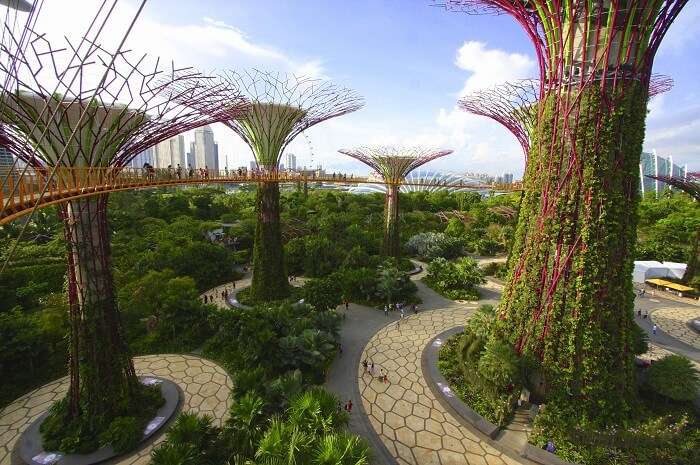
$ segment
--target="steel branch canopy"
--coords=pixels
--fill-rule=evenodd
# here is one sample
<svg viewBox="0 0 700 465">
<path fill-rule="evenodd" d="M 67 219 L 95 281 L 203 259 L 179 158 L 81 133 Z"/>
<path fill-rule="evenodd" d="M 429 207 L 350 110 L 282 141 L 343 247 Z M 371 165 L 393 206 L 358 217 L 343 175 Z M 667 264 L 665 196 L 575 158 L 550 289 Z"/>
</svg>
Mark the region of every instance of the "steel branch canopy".
<svg viewBox="0 0 700 465">
<path fill-rule="evenodd" d="M 407 174 L 418 167 L 432 160 L 451 154 L 453 150 L 439 150 L 416 147 L 406 147 L 386 146 L 370 147 L 366 146 L 352 149 L 340 149 L 339 152 L 363 162 L 382 176 L 387 184 L 394 185 L 401 184 Z"/>
</svg>

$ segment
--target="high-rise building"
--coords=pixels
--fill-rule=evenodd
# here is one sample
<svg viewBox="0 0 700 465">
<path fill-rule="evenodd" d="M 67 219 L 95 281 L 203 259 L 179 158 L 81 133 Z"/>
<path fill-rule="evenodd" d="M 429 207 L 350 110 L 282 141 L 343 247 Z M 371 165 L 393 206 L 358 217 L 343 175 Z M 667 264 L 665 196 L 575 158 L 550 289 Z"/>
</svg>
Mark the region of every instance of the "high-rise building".
<svg viewBox="0 0 700 465">
<path fill-rule="evenodd" d="M 192 142 L 190 144 L 190 148 L 186 156 L 186 161 L 188 168 L 190 167 L 195 168 L 196 166 L 195 149 L 195 144 L 196 143 Z"/>
<path fill-rule="evenodd" d="M 687 176 L 687 165 L 682 167 L 674 164 L 671 156 L 665 158 L 658 155 L 653 151 L 652 153 L 642 152 L 640 159 L 640 193 L 644 195 L 649 192 L 653 192 L 657 195 L 665 190 L 668 186 L 667 184 L 657 180 L 646 177 L 650 175 L 657 176 L 666 176 L 683 177 Z"/>
<path fill-rule="evenodd" d="M 13 169 L 14 156 L 3 146 L 0 146 L 0 180 L 4 181 L 12 169 L 12 178 L 16 180 L 18 174 L 16 169 L 17 168 Z M 5 194 L 9 194 L 9 185 L 3 182 L 4 192 Z"/>
<path fill-rule="evenodd" d="M 512 184 L 513 182 L 514 177 L 512 173 L 503 173 L 502 178 L 502 182 L 505 184 Z"/>
<path fill-rule="evenodd" d="M 218 143 L 214 142 L 214 164 L 213 169 L 217 171 L 221 170 L 220 165 L 219 154 Z"/>
<path fill-rule="evenodd" d="M 250 163 L 250 170 L 252 171 L 256 170 L 258 166 L 255 160 L 251 160 Z"/>
<path fill-rule="evenodd" d="M 146 162 L 150 165 L 154 165 L 154 148 L 150 147 L 137 155 L 130 161 L 128 166 L 132 168 L 142 168 Z"/>
<path fill-rule="evenodd" d="M 205 168 L 212 169 L 216 169 L 214 141 L 214 136 L 211 127 L 208 125 L 195 130 L 195 160 L 197 169 Z"/>
<path fill-rule="evenodd" d="M 182 167 L 186 165 L 185 143 L 183 135 L 178 135 L 161 142 L 155 147 L 154 166 L 156 168 L 166 168 L 170 166 L 176 167 L 179 163 Z"/>
<path fill-rule="evenodd" d="M 297 159 L 295 154 L 291 153 L 287 153 L 286 156 L 286 166 L 288 170 L 292 171 L 296 171 L 297 167 Z"/>
</svg>

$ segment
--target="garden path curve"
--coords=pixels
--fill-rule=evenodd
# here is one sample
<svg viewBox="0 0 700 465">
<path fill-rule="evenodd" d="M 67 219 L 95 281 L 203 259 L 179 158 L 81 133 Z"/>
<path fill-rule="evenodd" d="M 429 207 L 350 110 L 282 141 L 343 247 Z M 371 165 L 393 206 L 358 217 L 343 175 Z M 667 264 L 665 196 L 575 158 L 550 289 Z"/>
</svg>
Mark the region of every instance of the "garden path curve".
<svg viewBox="0 0 700 465">
<path fill-rule="evenodd" d="M 137 375 L 153 375 L 168 379 L 176 383 L 182 392 L 180 411 L 211 415 L 215 425 L 221 425 L 227 417 L 231 401 L 230 393 L 233 386 L 232 381 L 223 368 L 211 361 L 197 356 L 172 354 L 159 354 L 134 357 L 134 363 Z M 51 406 L 53 402 L 65 396 L 68 389 L 68 378 L 64 377 L 47 384 L 19 398 L 0 411 L 0 465 L 17 465 L 23 463 L 12 452 L 18 438 L 28 425 Z M 150 453 L 155 446 L 164 440 L 166 427 L 156 434 L 156 439 L 127 456 L 122 456 L 104 463 L 110 465 L 147 465 L 150 461 Z"/>
</svg>

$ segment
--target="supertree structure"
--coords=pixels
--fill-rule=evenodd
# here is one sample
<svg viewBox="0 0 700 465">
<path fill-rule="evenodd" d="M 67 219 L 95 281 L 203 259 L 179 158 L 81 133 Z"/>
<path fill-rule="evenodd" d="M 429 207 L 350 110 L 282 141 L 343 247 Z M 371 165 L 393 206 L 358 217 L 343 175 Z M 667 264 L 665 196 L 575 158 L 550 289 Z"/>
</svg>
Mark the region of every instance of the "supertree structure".
<svg viewBox="0 0 700 465">
<path fill-rule="evenodd" d="M 526 162 L 530 148 L 530 138 L 537 125 L 540 82 L 536 79 L 525 79 L 517 81 L 502 83 L 489 88 L 475 91 L 465 96 L 459 100 L 458 105 L 464 111 L 489 118 L 504 126 L 517 140 L 521 146 Z M 674 82 L 669 76 L 655 74 L 651 76 L 649 87 L 649 98 L 671 90 Z"/>
<path fill-rule="evenodd" d="M 240 90 L 249 103 L 249 111 L 236 118 L 221 121 L 239 135 L 251 149 L 260 173 L 257 188 L 256 205 L 257 219 L 253 252 L 253 276 L 249 295 L 253 300 L 264 301 L 282 298 L 289 294 L 289 285 L 284 263 L 280 221 L 279 184 L 275 179 L 284 149 L 297 136 L 305 130 L 319 123 L 360 109 L 363 105 L 362 98 L 349 89 L 339 87 L 327 81 L 305 77 L 255 70 L 241 72 L 232 71 L 221 74 L 221 81 L 230 87 L 235 94 Z M 208 105 L 206 101 L 192 102 L 207 112 Z"/>
<path fill-rule="evenodd" d="M 112 53 L 94 45 L 78 65 L 68 59 L 75 49 L 69 41 L 63 49 L 55 49 L 43 35 L 33 34 L 27 51 L 4 49 L 2 53 L 17 53 L 16 59 L 0 62 L 0 81 L 14 83 L 1 89 L 0 136 L 9 151 L 29 165 L 50 184 L 58 170 L 62 176 L 77 176 L 75 186 L 86 176 L 106 176 L 117 173 L 137 154 L 161 141 L 187 130 L 233 115 L 246 106 L 240 99 L 232 101 L 230 91 L 221 99 L 217 99 L 218 88 L 207 83 L 208 79 L 189 69 L 161 68 L 157 60 L 151 62 L 145 55 L 132 58 L 126 53 Z M 67 408 L 68 419 L 90 419 L 89 425 L 115 418 L 141 392 L 122 332 L 113 283 L 109 234 L 106 212 L 107 193 L 68 201 L 60 206 L 67 245 L 68 289 L 71 328 L 69 365 L 70 381 Z M 206 99 L 212 107 L 211 115 L 175 103 L 187 99 Z M 178 91 L 163 92 L 164 83 L 175 83 Z M 20 65 L 10 67 L 3 66 L 7 61 Z M 10 74 L 14 79 L 1 79 Z M 218 111 L 213 107 L 219 101 Z"/>
<path fill-rule="evenodd" d="M 685 176 L 647 175 L 650 178 L 665 183 L 678 189 L 684 192 L 693 198 L 696 202 L 700 202 L 700 172 L 689 172 Z M 695 236 L 692 240 L 691 249 L 688 257 L 686 270 L 683 277 L 684 282 L 689 283 L 695 276 L 700 265 L 700 227 L 696 232 Z"/>
<path fill-rule="evenodd" d="M 511 268 L 502 303 L 497 333 L 512 343 L 518 353 L 540 361 L 549 394 L 566 402 L 577 402 L 580 414 L 603 422 L 628 414 L 634 387 L 632 340 L 634 297 L 631 276 L 636 231 L 639 177 L 638 168 L 644 134 L 646 110 L 653 59 L 664 34 L 688 0 L 574 0 L 562 3 L 543 0 L 448 0 L 444 3 L 450 10 L 509 14 L 522 26 L 533 43 L 540 71 L 537 123 L 530 140 L 529 156 L 524 178 L 525 193 L 513 247 Z"/>
<path fill-rule="evenodd" d="M 377 147 L 359 147 L 351 149 L 342 149 L 338 152 L 356 159 L 367 165 L 379 174 L 383 178 L 387 185 L 385 200 L 384 242 L 383 249 L 385 255 L 398 258 L 400 254 L 399 215 L 399 189 L 405 177 L 413 170 L 430 161 L 450 154 L 453 150 L 438 150 L 415 147 L 379 146 Z"/>
</svg>

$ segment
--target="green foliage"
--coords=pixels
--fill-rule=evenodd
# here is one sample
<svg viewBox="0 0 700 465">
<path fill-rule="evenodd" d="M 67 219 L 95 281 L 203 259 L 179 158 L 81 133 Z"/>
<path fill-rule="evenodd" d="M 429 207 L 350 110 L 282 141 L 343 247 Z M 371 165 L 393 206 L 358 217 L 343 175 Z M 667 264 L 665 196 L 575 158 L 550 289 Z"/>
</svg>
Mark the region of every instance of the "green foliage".
<svg viewBox="0 0 700 465">
<path fill-rule="evenodd" d="M 508 422 L 512 413 L 512 406 L 515 401 L 514 397 L 518 390 L 518 386 L 513 386 L 511 393 L 499 390 L 497 386 L 501 384 L 503 379 L 510 376 L 512 372 L 508 369 L 504 370 L 497 366 L 497 359 L 503 358 L 509 363 L 514 362 L 506 350 L 491 348 L 488 362 L 483 362 L 484 370 L 479 370 L 480 361 L 485 350 L 486 339 L 467 330 L 463 333 L 454 336 L 447 341 L 440 350 L 438 367 L 457 396 L 480 415 L 496 425 L 503 426 Z M 492 372 L 501 377 L 497 384 L 492 379 L 483 377 L 481 372 L 485 372 L 490 376 Z"/>
<path fill-rule="evenodd" d="M 305 302 L 320 311 L 329 310 L 333 310 L 342 303 L 341 294 L 341 284 L 332 276 L 324 278 L 311 279 L 306 282 L 303 288 L 303 293 Z"/>
<path fill-rule="evenodd" d="M 133 449 L 143 439 L 143 432 L 148 422 L 152 420 L 158 409 L 165 403 L 158 386 L 145 386 L 138 384 L 136 393 L 128 403 L 120 403 L 118 411 L 114 412 L 111 419 L 105 416 L 94 417 L 90 418 L 86 415 L 80 415 L 74 419 L 69 416 L 67 398 L 62 399 L 51 406 L 49 414 L 43 422 L 40 428 L 44 449 L 69 453 L 85 454 L 92 452 L 102 446 L 110 445 L 119 453 Z M 85 409 L 84 403 L 79 408 Z"/>
<path fill-rule="evenodd" d="M 488 340 L 478 361 L 478 373 L 485 379 L 490 381 L 496 393 L 501 392 L 510 384 L 514 384 L 518 382 L 518 376 L 520 372 L 520 362 L 518 357 L 513 348 L 509 344 L 493 338 Z"/>
<path fill-rule="evenodd" d="M 469 257 L 463 257 L 453 262 L 448 261 L 443 258 L 437 258 L 431 261 L 428 267 L 428 272 L 424 280 L 433 290 L 448 298 L 455 300 L 479 300 L 479 295 L 477 286 L 486 282 L 482 271 L 475 260 Z"/>
<path fill-rule="evenodd" d="M 427 232 L 415 235 L 408 240 L 406 247 L 409 253 L 423 259 L 431 260 L 438 257 L 445 258 L 454 258 L 461 254 L 462 250 L 462 242 L 459 240 L 442 233 Z"/>
<path fill-rule="evenodd" d="M 590 422 L 582 421 L 580 408 L 557 400 L 547 403 L 535 419 L 531 440 L 536 445 L 540 446 L 551 440 L 556 444 L 556 454 L 562 459 L 585 465 L 612 464 L 620 464 L 655 465 L 660 464 L 683 465 L 693 465 L 697 462 L 700 443 L 700 429 L 698 429 L 698 417 L 692 405 L 684 406 L 672 411 L 659 412 L 655 407 L 659 405 L 658 400 L 640 398 L 635 407 L 635 415 L 624 424 L 601 427 Z"/>
<path fill-rule="evenodd" d="M 101 446 L 106 446 L 111 445 L 115 452 L 119 454 L 126 452 L 134 448 L 140 441 L 143 437 L 143 428 L 139 421 L 133 417 L 117 417 L 112 421 L 107 429 L 99 435 L 99 441 Z"/>
<path fill-rule="evenodd" d="M 700 390 L 700 377 L 691 361 L 686 357 L 678 355 L 669 355 L 655 362 L 649 367 L 647 375 L 647 383 L 654 392 L 663 397 L 676 401 L 692 401 L 697 397 Z"/>
</svg>

